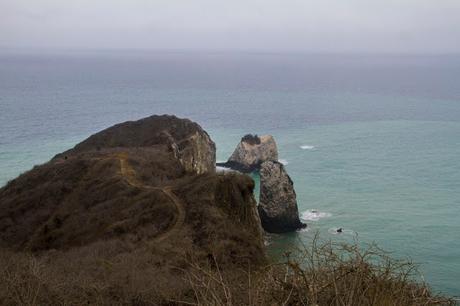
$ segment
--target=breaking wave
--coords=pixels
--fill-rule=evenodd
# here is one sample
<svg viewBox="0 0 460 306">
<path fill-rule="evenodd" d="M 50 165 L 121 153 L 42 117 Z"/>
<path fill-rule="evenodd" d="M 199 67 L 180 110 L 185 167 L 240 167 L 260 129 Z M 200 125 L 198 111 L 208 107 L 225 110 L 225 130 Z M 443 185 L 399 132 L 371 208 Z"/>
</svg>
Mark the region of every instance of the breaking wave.
<svg viewBox="0 0 460 306">
<path fill-rule="evenodd" d="M 287 165 L 288 163 L 288 161 L 284 159 L 279 159 L 279 162 L 284 165 Z"/>
<path fill-rule="evenodd" d="M 234 171 L 233 169 L 220 166 L 216 166 L 216 172 L 230 172 Z"/>
<path fill-rule="evenodd" d="M 317 210 L 308 210 L 303 212 L 302 211 L 301 218 L 302 220 L 309 221 L 317 221 L 323 218 L 326 218 L 331 216 L 331 214 L 326 212 L 321 212 Z"/>
</svg>

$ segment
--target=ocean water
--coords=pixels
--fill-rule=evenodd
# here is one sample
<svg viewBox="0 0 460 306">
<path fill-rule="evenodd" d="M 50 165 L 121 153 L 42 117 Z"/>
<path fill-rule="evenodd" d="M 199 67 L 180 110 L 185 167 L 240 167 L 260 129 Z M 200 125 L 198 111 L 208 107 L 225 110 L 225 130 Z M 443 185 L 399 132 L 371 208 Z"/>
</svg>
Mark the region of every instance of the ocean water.
<svg viewBox="0 0 460 306">
<path fill-rule="evenodd" d="M 271 134 L 275 136 L 282 160 L 294 182 L 302 216 L 309 225 L 309 231 L 273 236 L 269 248 L 274 253 L 301 240 L 308 242 L 317 230 L 324 239 L 352 241 L 356 236 L 363 242 L 375 242 L 398 258 L 410 257 L 421 266 L 425 279 L 435 290 L 454 295 L 460 295 L 460 87 L 460 56 L 326 55 L 180 52 L 158 53 L 136 52 L 69 52 L 65 54 L 15 52 L 2 50 L 0 54 L 0 185 L 104 128 L 122 121 L 138 119 L 149 115 L 167 113 L 190 118 L 200 123 L 211 135 L 218 147 L 218 160 L 225 160 L 245 133 Z M 336 227 L 344 227 L 344 235 L 331 234 Z"/>
</svg>

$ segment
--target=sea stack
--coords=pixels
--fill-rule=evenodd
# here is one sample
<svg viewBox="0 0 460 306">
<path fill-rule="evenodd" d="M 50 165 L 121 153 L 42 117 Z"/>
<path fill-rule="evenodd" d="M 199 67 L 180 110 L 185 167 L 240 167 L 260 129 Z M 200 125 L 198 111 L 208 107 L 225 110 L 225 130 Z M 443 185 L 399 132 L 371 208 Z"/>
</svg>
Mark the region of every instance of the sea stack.
<svg viewBox="0 0 460 306">
<path fill-rule="evenodd" d="M 267 135 L 260 136 L 247 134 L 242 139 L 226 163 L 219 164 L 219 165 L 231 168 L 246 173 L 255 171 L 260 169 L 261 164 L 266 161 L 278 161 L 278 152 L 276 143 L 272 135 Z"/>
<path fill-rule="evenodd" d="M 261 164 L 260 175 L 260 202 L 258 208 L 262 226 L 267 232 L 276 233 L 280 233 L 294 231 L 307 226 L 299 220 L 299 216 L 295 190 L 291 179 L 282 164 L 276 161 L 266 161 Z"/>
</svg>

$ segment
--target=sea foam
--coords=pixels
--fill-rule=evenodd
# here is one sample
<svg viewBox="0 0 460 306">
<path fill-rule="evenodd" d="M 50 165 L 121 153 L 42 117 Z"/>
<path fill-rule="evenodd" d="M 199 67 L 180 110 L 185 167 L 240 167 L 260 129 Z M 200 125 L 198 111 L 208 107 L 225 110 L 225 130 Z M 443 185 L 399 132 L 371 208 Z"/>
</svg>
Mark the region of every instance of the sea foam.
<svg viewBox="0 0 460 306">
<path fill-rule="evenodd" d="M 315 146 L 309 145 L 304 145 L 300 146 L 301 149 L 306 150 L 311 150 L 315 148 Z"/>
<path fill-rule="evenodd" d="M 302 211 L 301 218 L 302 220 L 309 221 L 317 221 L 323 218 L 326 218 L 331 216 L 331 214 L 326 212 L 321 212 L 317 210 L 308 210 L 303 212 Z"/>
<path fill-rule="evenodd" d="M 287 165 L 288 163 L 289 162 L 285 159 L 279 159 L 279 162 L 284 165 Z"/>
<path fill-rule="evenodd" d="M 310 227 L 306 226 L 308 227 L 301 228 L 296 231 L 298 232 L 306 232 L 310 231 Z"/>
<path fill-rule="evenodd" d="M 216 166 L 216 172 L 220 173 L 225 172 L 230 172 L 234 171 L 233 169 L 220 166 Z"/>
</svg>

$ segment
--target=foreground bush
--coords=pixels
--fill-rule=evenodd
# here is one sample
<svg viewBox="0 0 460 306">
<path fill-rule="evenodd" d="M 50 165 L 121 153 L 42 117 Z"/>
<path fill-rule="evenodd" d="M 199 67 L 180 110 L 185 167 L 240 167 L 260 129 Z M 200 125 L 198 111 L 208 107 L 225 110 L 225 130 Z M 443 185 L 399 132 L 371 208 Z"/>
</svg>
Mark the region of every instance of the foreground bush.
<svg viewBox="0 0 460 306">
<path fill-rule="evenodd" d="M 285 254 L 285 258 L 282 262 L 270 265 L 257 271 L 252 271 L 248 268 L 242 272 L 246 275 L 245 281 L 241 278 L 237 279 L 225 278 L 220 270 L 210 266 L 206 268 L 192 264 L 193 268 L 187 275 L 194 292 L 195 298 L 192 303 L 196 305 L 378 305 L 452 305 L 456 303 L 451 299 L 433 294 L 426 284 L 415 281 L 417 274 L 416 266 L 410 261 L 400 261 L 388 257 L 385 252 L 374 245 L 370 246 L 363 250 L 356 244 L 334 244 L 330 242 L 320 243 L 316 237 L 309 247 L 305 246 L 300 250 Z"/>
<path fill-rule="evenodd" d="M 152 267 L 148 249 L 122 252 L 113 245 L 113 252 L 101 250 L 103 246 L 94 246 L 83 251 L 70 251 L 55 254 L 51 252 L 38 256 L 2 251 L 0 255 L 0 305 L 77 305 L 86 304 L 109 305 L 394 305 L 454 305 L 453 300 L 433 294 L 424 283 L 416 282 L 416 266 L 409 261 L 393 260 L 374 245 L 362 250 L 358 245 L 323 243 L 314 238 L 311 244 L 298 251 L 285 254 L 283 261 L 261 267 L 221 265 L 212 255 L 206 262 L 195 260 L 193 254 L 189 254 L 178 267 Z"/>
</svg>

